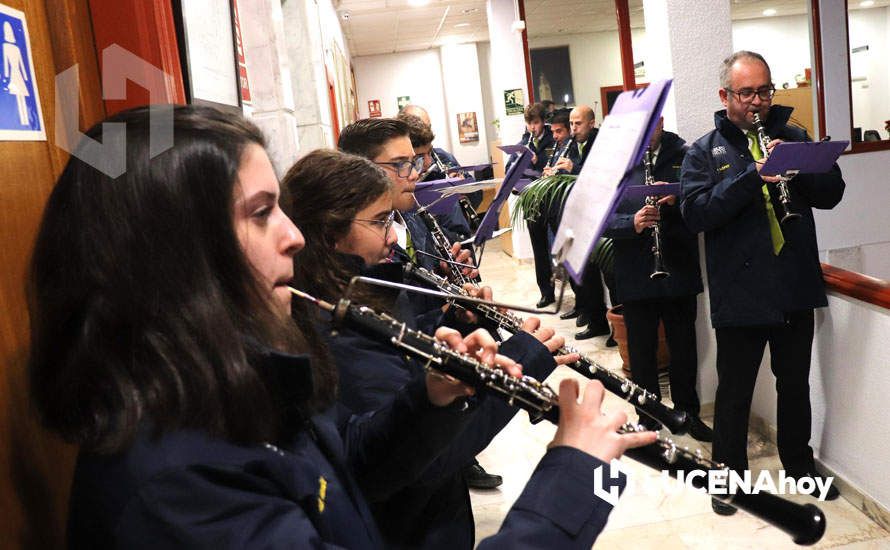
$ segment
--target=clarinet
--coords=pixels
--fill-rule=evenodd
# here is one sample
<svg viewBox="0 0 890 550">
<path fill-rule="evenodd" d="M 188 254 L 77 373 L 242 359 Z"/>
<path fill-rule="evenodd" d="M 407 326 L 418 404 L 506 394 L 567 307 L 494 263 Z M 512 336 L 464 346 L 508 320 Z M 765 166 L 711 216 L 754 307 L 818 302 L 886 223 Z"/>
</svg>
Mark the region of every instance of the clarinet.
<svg viewBox="0 0 890 550">
<path fill-rule="evenodd" d="M 528 376 L 513 377 L 501 369 L 484 364 L 472 356 L 451 349 L 444 343 L 424 333 L 408 328 L 406 324 L 387 314 L 378 313 L 365 306 L 352 305 L 349 301 L 341 299 L 337 304 L 328 303 L 291 288 L 292 293 L 315 304 L 321 309 L 331 313 L 335 327 L 345 325 L 381 342 L 389 344 L 424 362 L 424 368 L 449 376 L 505 401 L 510 405 L 527 411 L 532 421 L 547 420 L 558 425 L 559 416 L 558 395 L 548 385 Z M 713 495 L 713 497 L 745 511 L 789 534 L 797 544 L 813 544 L 821 538 L 825 529 L 825 517 L 821 510 L 813 504 L 800 505 L 768 493 L 745 494 L 738 493 L 733 495 Z M 675 477 L 692 470 L 726 470 L 724 465 L 705 458 L 699 450 L 694 451 L 679 446 L 670 439 L 658 438 L 654 443 L 638 448 L 625 450 L 625 455 L 657 470 L 665 470 Z M 643 428 L 628 423 L 618 429 L 618 433 L 643 432 Z M 699 488 L 707 487 L 707 478 L 696 477 L 688 482 Z"/>
<path fill-rule="evenodd" d="M 470 283 L 475 285 L 475 282 L 463 274 L 461 266 L 457 265 L 456 261 L 451 252 L 451 244 L 435 217 L 425 208 L 419 208 L 416 212 L 432 235 L 435 248 L 441 257 L 448 260 L 446 263 L 448 267 L 449 273 L 451 279 L 462 284 Z"/>
<path fill-rule="evenodd" d="M 566 365 L 587 378 L 600 381 L 606 390 L 620 397 L 635 406 L 641 412 L 663 424 L 671 433 L 681 435 L 688 431 L 690 417 L 686 412 L 673 409 L 661 402 L 660 398 L 629 380 L 614 373 L 591 358 L 579 353 L 575 348 L 565 345 L 558 350 L 556 354 L 565 355 L 578 352 L 581 357 L 578 362 Z M 512 313 L 502 311 L 495 307 L 485 304 L 461 304 L 461 306 L 472 310 L 495 325 L 511 334 L 516 334 L 522 330 L 523 319 Z M 450 282 L 446 279 L 421 267 L 406 264 L 405 269 L 406 273 L 425 283 L 436 287 L 445 292 L 456 295 L 469 295 L 463 288 Z"/>
<path fill-rule="evenodd" d="M 475 232 L 481 223 L 481 220 L 477 212 L 465 195 L 460 194 L 458 201 L 459 206 L 470 227 L 471 231 Z M 433 160 L 434 164 L 439 171 L 447 177 L 447 170 L 451 167 L 441 160 L 435 149 L 431 149 L 430 153 Z M 462 174 L 466 179 L 466 174 Z"/>
<path fill-rule="evenodd" d="M 780 222 L 783 224 L 788 221 L 800 218 L 800 214 L 792 212 L 791 207 L 791 196 L 787 181 L 790 179 L 783 176 L 779 176 L 779 180 L 776 185 L 779 193 L 779 199 L 785 213 Z M 771 139 L 766 133 L 758 112 L 753 114 L 753 126 L 757 134 L 760 147 L 764 160 L 769 157 L 767 146 Z"/>
<path fill-rule="evenodd" d="M 652 250 L 654 261 L 653 271 L 650 275 L 650 279 L 656 280 L 668 277 L 671 274 L 665 270 L 663 259 L 661 233 L 661 225 L 660 221 L 656 221 L 652 228 L 652 239 L 653 241 Z M 645 178 L 645 184 L 650 186 L 655 184 L 653 163 L 651 148 L 647 147 L 643 159 L 643 163 Z M 646 205 L 655 207 L 659 216 L 661 211 L 657 196 L 647 196 L 645 200 Z"/>
<path fill-rule="evenodd" d="M 548 163 L 548 167 L 553 167 L 556 163 L 567 155 L 570 148 L 574 143 L 576 139 L 572 135 L 566 142 L 564 146 L 552 157 Z"/>
</svg>

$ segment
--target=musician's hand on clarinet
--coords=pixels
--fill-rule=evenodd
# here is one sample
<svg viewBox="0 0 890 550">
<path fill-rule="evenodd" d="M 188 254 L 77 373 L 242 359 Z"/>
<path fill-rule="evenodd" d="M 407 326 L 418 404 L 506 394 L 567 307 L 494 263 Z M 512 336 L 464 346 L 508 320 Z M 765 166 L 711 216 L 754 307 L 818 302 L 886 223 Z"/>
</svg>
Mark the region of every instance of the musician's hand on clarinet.
<svg viewBox="0 0 890 550">
<path fill-rule="evenodd" d="M 565 379 L 560 382 L 559 393 L 559 401 L 560 413 L 559 426 L 553 440 L 548 447 L 563 446 L 573 447 L 592 455 L 607 463 L 623 454 L 626 449 L 650 444 L 656 440 L 657 434 L 651 431 L 620 434 L 616 432 L 628 419 L 623 411 L 601 413 L 604 388 L 599 381 L 591 381 L 586 384 L 583 396 L 579 402 L 579 385 L 576 379 Z"/>
<path fill-rule="evenodd" d="M 573 167 L 573 162 L 569 159 L 564 157 L 555 163 L 554 168 L 557 170 L 565 170 L 571 174 Z"/>
<path fill-rule="evenodd" d="M 468 296 L 479 298 L 489 301 L 492 300 L 493 293 L 491 287 L 487 286 L 480 287 L 470 283 L 466 283 L 462 287 Z M 456 313 L 457 318 L 465 323 L 474 324 L 478 323 L 478 317 L 474 312 L 464 309 L 459 309 Z"/>
<path fill-rule="evenodd" d="M 455 242 L 451 248 L 452 255 L 457 262 L 465 264 L 474 265 L 474 262 L 470 250 L 461 248 L 461 244 L 459 242 Z M 478 278 L 478 269 L 460 268 L 465 277 L 472 279 Z"/>
<path fill-rule="evenodd" d="M 780 139 L 772 139 L 767 145 L 767 154 L 760 160 L 755 162 L 755 167 L 758 172 L 759 173 L 768 156 L 772 151 L 778 144 L 784 142 Z M 768 183 L 777 183 L 781 179 L 777 176 L 760 176 L 762 180 Z"/>
<path fill-rule="evenodd" d="M 668 195 L 660 198 L 657 202 L 658 205 L 665 205 L 674 206 L 676 203 L 676 195 Z M 669 182 L 660 181 L 656 181 L 653 185 L 665 185 Z"/>
<path fill-rule="evenodd" d="M 522 330 L 529 333 L 542 343 L 552 354 L 556 352 L 565 345 L 565 341 L 564 337 L 556 335 L 555 330 L 541 325 L 541 320 L 537 317 L 532 316 L 525 319 L 522 324 Z M 576 362 L 580 360 L 580 354 L 576 353 L 562 355 L 555 355 L 554 358 L 557 365 L 567 364 Z"/>
<path fill-rule="evenodd" d="M 551 176 L 557 173 L 557 168 L 554 166 L 546 166 L 542 171 L 542 176 Z"/>
<path fill-rule="evenodd" d="M 522 377 L 521 366 L 510 358 L 497 353 L 498 347 L 497 343 L 487 331 L 479 329 L 464 337 L 456 330 L 445 327 L 439 327 L 435 333 L 435 337 L 457 351 L 468 354 L 489 365 L 493 365 L 506 371 L 514 377 Z M 452 403 L 457 398 L 475 394 L 475 389 L 449 376 L 429 371 L 426 376 L 427 394 L 431 403 L 436 406 L 446 406 Z"/>
<path fill-rule="evenodd" d="M 660 220 L 660 214 L 657 207 L 652 205 L 646 205 L 635 213 L 633 220 L 636 233 L 640 234 L 647 228 L 651 227 Z"/>
</svg>

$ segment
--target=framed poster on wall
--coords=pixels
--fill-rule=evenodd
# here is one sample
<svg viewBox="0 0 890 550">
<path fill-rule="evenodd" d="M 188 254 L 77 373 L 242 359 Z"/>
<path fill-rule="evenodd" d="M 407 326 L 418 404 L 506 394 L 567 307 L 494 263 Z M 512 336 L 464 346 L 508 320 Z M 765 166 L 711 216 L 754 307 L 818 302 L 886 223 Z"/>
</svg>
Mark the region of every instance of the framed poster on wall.
<svg viewBox="0 0 890 550">
<path fill-rule="evenodd" d="M 173 0 L 177 36 L 180 46 L 180 58 L 188 103 L 211 105 L 224 110 L 241 111 L 242 103 L 241 79 L 237 54 L 233 0 Z"/>
</svg>

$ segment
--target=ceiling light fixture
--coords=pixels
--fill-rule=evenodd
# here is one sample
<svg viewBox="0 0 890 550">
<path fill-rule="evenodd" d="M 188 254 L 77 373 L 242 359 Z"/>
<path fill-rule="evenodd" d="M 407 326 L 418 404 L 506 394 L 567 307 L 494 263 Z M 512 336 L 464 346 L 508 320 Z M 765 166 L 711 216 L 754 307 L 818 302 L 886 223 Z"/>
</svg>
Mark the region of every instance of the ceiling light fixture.
<svg viewBox="0 0 890 550">
<path fill-rule="evenodd" d="M 768 17 L 776 15 L 777 11 L 777 10 L 773 8 L 769 8 L 762 11 L 763 15 Z"/>
<path fill-rule="evenodd" d="M 466 8 L 461 10 L 461 13 L 465 15 L 477 12 L 480 10 L 477 8 Z"/>
<path fill-rule="evenodd" d="M 465 27 L 469 27 L 470 25 L 470 23 L 466 22 L 461 22 L 463 23 L 458 23 L 453 26 L 456 28 Z"/>
<path fill-rule="evenodd" d="M 875 3 L 874 0 L 864 0 L 859 3 L 859 7 L 866 8 L 874 6 Z"/>
</svg>

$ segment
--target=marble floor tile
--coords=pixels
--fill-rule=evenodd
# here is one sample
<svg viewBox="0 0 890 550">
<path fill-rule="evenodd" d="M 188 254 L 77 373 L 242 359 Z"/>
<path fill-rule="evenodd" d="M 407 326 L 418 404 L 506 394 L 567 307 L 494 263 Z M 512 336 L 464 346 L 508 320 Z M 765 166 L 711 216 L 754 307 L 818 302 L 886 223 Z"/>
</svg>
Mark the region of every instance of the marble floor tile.
<svg viewBox="0 0 890 550">
<path fill-rule="evenodd" d="M 749 549 L 797 548 L 785 533 L 744 512 L 728 517 L 718 516 L 711 511 L 709 497 L 703 493 L 683 488 L 654 492 L 647 487 L 645 494 L 625 494 L 611 513 L 608 523 L 594 548 L 617 549 Z M 471 490 L 471 499 L 475 516 L 477 541 L 496 532 L 509 509 L 520 493 L 555 432 L 555 427 L 546 423 L 531 425 L 526 414 L 521 411 L 479 457 L 480 463 L 490 472 L 504 476 L 504 484 L 497 489 L 484 491 Z M 821 508 L 827 519 L 826 535 L 814 548 L 873 549 L 890 549 L 890 534 L 853 505 L 842 498 L 832 502 L 818 502 L 807 495 L 790 495 L 789 499 L 802 504 L 815 503 Z M 494 288 L 495 300 L 533 306 L 539 295 L 535 282 L 533 265 L 516 261 L 501 252 L 496 245 L 487 248 L 482 267 L 483 281 Z M 561 320 L 555 315 L 541 315 L 544 324 L 554 327 L 571 344 L 609 370 L 620 373 L 622 363 L 616 348 L 605 348 L 605 336 L 575 343 L 573 336 L 578 330 L 572 320 Z M 750 468 L 756 473 L 765 469 L 775 473 L 781 468 L 775 446 L 765 437 L 753 432 L 749 435 Z M 629 459 L 622 460 L 634 480 L 658 479 L 659 473 Z M 602 408 L 609 410 L 622 410 L 632 419 L 637 418 L 632 406 L 616 396 L 607 393 Z M 569 377 L 583 382 L 586 378 L 567 367 L 558 367 L 545 382 L 556 388 L 563 379 Z M 710 444 L 702 444 L 687 436 L 672 436 L 663 430 L 661 436 L 671 437 L 680 445 L 702 450 L 703 456 L 710 457 Z M 574 299 L 568 286 L 563 311 L 570 309 Z M 662 393 L 670 404 L 668 387 L 663 382 Z M 705 423 L 712 424 L 712 414 L 702 414 Z"/>
</svg>

